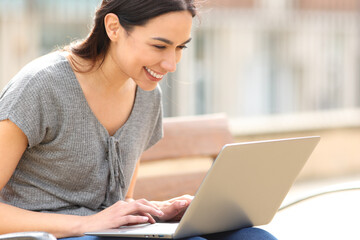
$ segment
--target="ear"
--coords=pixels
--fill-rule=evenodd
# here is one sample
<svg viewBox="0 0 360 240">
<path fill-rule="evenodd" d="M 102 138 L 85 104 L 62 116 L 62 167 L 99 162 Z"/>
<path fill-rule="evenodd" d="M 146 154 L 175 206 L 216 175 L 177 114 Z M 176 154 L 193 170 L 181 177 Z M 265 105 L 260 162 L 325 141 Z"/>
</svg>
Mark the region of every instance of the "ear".
<svg viewBox="0 0 360 240">
<path fill-rule="evenodd" d="M 111 41 L 115 41 L 119 38 L 122 27 L 117 16 L 118 15 L 112 14 L 114 13 L 110 13 L 105 16 L 104 21 L 105 28 L 108 36 Z"/>
</svg>

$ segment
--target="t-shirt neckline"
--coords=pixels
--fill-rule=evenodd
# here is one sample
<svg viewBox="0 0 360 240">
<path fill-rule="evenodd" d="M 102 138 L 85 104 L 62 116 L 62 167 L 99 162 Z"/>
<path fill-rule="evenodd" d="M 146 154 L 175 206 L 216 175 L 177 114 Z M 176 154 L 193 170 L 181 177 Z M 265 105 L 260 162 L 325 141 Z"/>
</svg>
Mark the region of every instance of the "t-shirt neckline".
<svg viewBox="0 0 360 240">
<path fill-rule="evenodd" d="M 72 81 L 73 79 L 77 89 L 81 94 L 81 98 L 82 102 L 86 107 L 90 115 L 96 120 L 97 124 L 99 124 L 105 133 L 107 134 L 108 138 L 113 137 L 117 138 L 124 128 L 129 124 L 136 113 L 139 100 L 140 96 L 140 89 L 137 85 L 136 88 L 135 97 L 133 105 L 130 113 L 129 116 L 123 125 L 118 129 L 116 131 L 113 135 L 110 135 L 108 131 L 105 127 L 99 120 L 94 113 L 90 107 L 84 93 L 82 88 L 74 72 L 74 71 L 65 55 L 60 52 L 59 55 L 61 56 L 65 63 L 67 68 L 71 73 L 72 77 Z"/>
</svg>

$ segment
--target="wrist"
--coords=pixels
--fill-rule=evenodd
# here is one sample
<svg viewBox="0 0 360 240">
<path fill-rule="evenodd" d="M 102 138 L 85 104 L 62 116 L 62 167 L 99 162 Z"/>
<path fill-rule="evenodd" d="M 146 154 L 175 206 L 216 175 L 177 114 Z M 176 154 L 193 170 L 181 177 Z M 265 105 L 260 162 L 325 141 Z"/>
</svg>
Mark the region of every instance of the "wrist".
<svg viewBox="0 0 360 240">
<path fill-rule="evenodd" d="M 85 232 L 87 232 L 89 229 L 89 222 L 92 222 L 88 220 L 89 216 L 76 216 L 73 222 L 73 225 L 71 230 L 71 234 L 74 236 L 83 236 Z"/>
<path fill-rule="evenodd" d="M 63 228 L 50 230 L 48 232 L 53 233 L 56 238 L 60 238 L 75 237 L 83 236 L 87 229 L 85 225 L 86 223 L 85 219 L 82 219 L 85 217 L 79 216 L 65 215 L 65 217 L 62 222 L 61 220 L 58 225 L 62 227 Z"/>
</svg>

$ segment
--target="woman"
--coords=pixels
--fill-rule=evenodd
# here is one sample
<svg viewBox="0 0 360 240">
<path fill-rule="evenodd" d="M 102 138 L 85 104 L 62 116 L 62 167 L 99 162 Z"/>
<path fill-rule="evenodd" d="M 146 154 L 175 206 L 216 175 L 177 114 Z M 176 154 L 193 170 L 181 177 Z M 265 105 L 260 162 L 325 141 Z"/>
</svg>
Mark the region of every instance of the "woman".
<svg viewBox="0 0 360 240">
<path fill-rule="evenodd" d="M 176 71 L 176 65 L 180 60 L 182 51 L 190 40 L 192 18 L 197 14 L 193 0 L 104 0 L 96 13 L 94 26 L 88 37 L 83 41 L 35 60 L 23 68 L 4 89 L 0 98 L 0 233 L 24 231 L 44 231 L 52 233 L 58 238 L 80 236 L 85 232 L 117 227 L 128 224 L 147 223 L 155 223 L 155 219 L 166 221 L 179 218 L 191 201 L 190 197 L 184 196 L 161 202 L 150 202 L 146 200 L 133 200 L 132 196 L 138 165 L 138 160 L 142 152 L 157 142 L 162 136 L 162 122 L 161 93 L 157 85 L 168 72 Z M 244 236 L 261 237 L 265 239 L 273 239 L 271 235 L 261 230 L 252 228 L 225 234 L 239 239 Z M 223 233 L 220 238 L 226 239 Z"/>
</svg>

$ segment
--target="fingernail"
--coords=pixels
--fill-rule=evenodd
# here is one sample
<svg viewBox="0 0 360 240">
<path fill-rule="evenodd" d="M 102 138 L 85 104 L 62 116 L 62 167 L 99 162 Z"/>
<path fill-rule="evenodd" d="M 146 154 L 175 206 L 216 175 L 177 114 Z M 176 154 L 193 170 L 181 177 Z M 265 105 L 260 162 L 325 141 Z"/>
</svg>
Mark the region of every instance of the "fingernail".
<svg viewBox="0 0 360 240">
<path fill-rule="evenodd" d="M 159 216 L 163 216 L 165 214 L 161 211 L 159 210 L 157 211 L 159 215 Z"/>
<path fill-rule="evenodd" d="M 144 221 L 148 221 L 150 219 L 147 217 L 142 217 Z"/>
<path fill-rule="evenodd" d="M 185 206 L 187 202 L 185 201 L 181 201 L 180 204 L 180 206 Z"/>
</svg>

